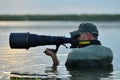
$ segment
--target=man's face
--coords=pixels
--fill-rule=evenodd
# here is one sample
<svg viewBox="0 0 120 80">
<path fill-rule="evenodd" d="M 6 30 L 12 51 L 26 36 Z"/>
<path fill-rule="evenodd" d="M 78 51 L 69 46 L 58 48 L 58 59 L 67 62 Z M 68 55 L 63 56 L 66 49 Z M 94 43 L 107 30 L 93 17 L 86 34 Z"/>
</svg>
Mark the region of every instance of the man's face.
<svg viewBox="0 0 120 80">
<path fill-rule="evenodd" d="M 86 33 L 82 33 L 79 35 L 77 37 L 78 40 L 95 40 L 95 39 L 91 33 L 87 32 Z"/>
<path fill-rule="evenodd" d="M 87 40 L 88 38 L 86 33 L 82 33 L 76 37 L 78 38 L 76 39 L 81 40 Z"/>
</svg>

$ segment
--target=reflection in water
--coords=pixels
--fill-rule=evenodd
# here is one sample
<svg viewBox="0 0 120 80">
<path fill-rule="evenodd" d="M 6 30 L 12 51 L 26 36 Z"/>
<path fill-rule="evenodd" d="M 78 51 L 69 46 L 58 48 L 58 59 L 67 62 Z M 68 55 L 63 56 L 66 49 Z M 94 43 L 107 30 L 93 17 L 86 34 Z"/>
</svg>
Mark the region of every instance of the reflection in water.
<svg viewBox="0 0 120 80">
<path fill-rule="evenodd" d="M 3 47 L 1 50 L 2 54 L 1 52 L 0 61 L 0 65 L 2 64 L 4 65 L 0 66 L 0 70 L 1 69 L 6 70 L 4 69 L 9 70 L 10 70 L 14 68 L 14 69 L 18 69 L 21 65 L 22 67 L 24 63 L 25 64 L 28 60 L 24 61 L 23 59 L 25 58 L 25 55 L 24 55 L 26 51 L 24 50 L 12 50 L 6 47 Z M 22 58 L 21 59 L 21 57 L 22 57 Z"/>
<path fill-rule="evenodd" d="M 57 66 L 52 65 L 54 66 L 50 67 L 47 67 L 45 71 L 46 74 L 36 74 L 32 73 L 34 74 L 26 73 L 22 73 L 14 72 L 10 73 L 15 75 L 13 76 L 12 77 L 11 75 L 10 80 L 17 80 L 15 79 L 20 80 L 28 79 L 37 80 L 97 80 L 106 79 L 110 79 L 111 74 L 112 76 L 111 72 L 113 71 L 113 66 L 111 65 L 107 67 L 102 68 L 98 68 L 90 69 L 91 68 L 87 69 L 89 68 L 85 69 L 87 68 L 81 69 L 69 68 L 68 70 L 70 75 L 68 76 L 66 77 L 68 78 L 63 78 L 59 77 L 59 74 L 57 70 Z M 18 76 L 15 76 L 16 75 Z"/>
<path fill-rule="evenodd" d="M 113 66 L 111 65 L 105 68 L 98 68 L 90 69 L 92 68 L 82 69 L 68 69 L 71 75 L 72 75 L 71 80 L 95 80 L 108 79 L 109 77 L 110 75 L 111 77 L 111 73 L 113 70 Z"/>
<path fill-rule="evenodd" d="M 11 72 L 11 75 L 10 80 L 28 80 L 26 79 L 31 80 L 31 79 L 34 80 L 70 80 L 69 76 L 71 75 L 69 75 L 65 77 L 61 76 L 61 78 L 59 72 L 57 70 L 57 66 L 52 65 L 54 66 L 50 67 L 46 67 L 45 73 L 44 74 L 36 73 L 32 73 L 26 72 L 22 73 L 18 72 Z"/>
</svg>

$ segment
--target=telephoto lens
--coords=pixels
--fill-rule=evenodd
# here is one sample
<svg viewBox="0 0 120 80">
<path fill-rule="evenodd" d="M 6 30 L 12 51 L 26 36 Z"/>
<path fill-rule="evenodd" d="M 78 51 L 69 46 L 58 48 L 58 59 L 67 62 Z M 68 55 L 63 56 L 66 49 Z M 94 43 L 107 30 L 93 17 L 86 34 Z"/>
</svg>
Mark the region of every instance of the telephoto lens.
<svg viewBox="0 0 120 80">
<path fill-rule="evenodd" d="M 11 33 L 10 36 L 9 40 L 10 44 L 10 47 L 13 49 L 29 49 L 31 47 L 41 46 L 46 45 L 60 45 L 64 44 L 69 43 L 73 46 L 76 46 L 77 44 L 77 40 L 76 40 L 72 38 L 68 38 L 61 36 L 50 36 L 42 35 L 30 34 L 29 32 L 27 33 Z"/>
</svg>

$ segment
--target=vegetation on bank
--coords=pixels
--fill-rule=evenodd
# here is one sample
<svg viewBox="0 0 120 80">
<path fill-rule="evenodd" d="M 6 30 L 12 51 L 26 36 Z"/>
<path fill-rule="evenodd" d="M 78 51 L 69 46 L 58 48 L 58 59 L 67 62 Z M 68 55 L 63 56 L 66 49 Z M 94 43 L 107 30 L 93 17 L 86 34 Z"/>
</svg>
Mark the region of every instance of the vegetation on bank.
<svg viewBox="0 0 120 80">
<path fill-rule="evenodd" d="M 95 14 L 91 15 L 93 14 L 87 14 L 89 15 L 85 14 L 84 14 L 82 15 L 0 15 L 0 21 L 45 21 L 52 20 L 67 21 L 120 21 L 120 14 L 104 14 L 98 15 L 100 14 Z"/>
</svg>

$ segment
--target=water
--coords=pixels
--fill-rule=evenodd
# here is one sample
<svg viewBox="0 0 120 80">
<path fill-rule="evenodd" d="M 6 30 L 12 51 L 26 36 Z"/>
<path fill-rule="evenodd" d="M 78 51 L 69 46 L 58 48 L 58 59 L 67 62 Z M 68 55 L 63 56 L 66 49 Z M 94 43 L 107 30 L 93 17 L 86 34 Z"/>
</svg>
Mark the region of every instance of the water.
<svg viewBox="0 0 120 80">
<path fill-rule="evenodd" d="M 62 46 L 61 45 L 58 51 L 58 58 L 60 62 L 60 64 L 61 65 L 57 66 L 57 70 L 54 70 L 52 67 L 52 61 L 50 57 L 45 55 L 43 52 L 46 48 L 55 48 L 55 46 L 40 46 L 32 48 L 28 49 L 30 50 L 18 49 L 10 49 L 9 44 L 9 36 L 11 32 L 28 32 L 37 34 L 42 35 L 59 36 L 63 36 L 70 37 L 69 32 L 77 29 L 80 23 L 83 23 L 79 21 L 30 21 L 32 22 L 26 21 L 7 21 L 9 22 L 4 21 L 0 21 L 0 80 L 16 80 L 15 76 L 16 77 L 18 77 L 18 76 L 10 74 L 12 72 L 21 74 L 25 74 L 32 75 L 37 74 L 40 76 L 36 78 L 38 78 L 47 80 L 120 80 L 120 63 L 119 65 L 120 60 L 119 55 L 120 57 L 119 51 L 120 53 L 120 47 L 119 43 L 120 39 L 119 34 L 120 36 L 120 22 L 91 22 L 97 25 L 100 33 L 99 39 L 102 43 L 105 46 L 109 47 L 113 50 L 114 56 L 113 63 L 112 61 L 113 66 L 114 67 L 110 69 L 92 70 L 85 71 L 77 70 L 69 70 L 64 66 L 68 53 L 72 50 L 66 48 Z M 20 75 L 19 74 L 19 78 L 24 78 L 24 76 Z M 66 46 L 70 46 L 69 44 Z"/>
</svg>

